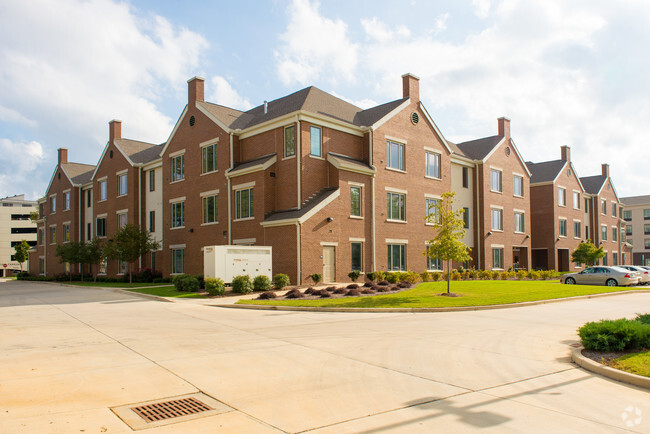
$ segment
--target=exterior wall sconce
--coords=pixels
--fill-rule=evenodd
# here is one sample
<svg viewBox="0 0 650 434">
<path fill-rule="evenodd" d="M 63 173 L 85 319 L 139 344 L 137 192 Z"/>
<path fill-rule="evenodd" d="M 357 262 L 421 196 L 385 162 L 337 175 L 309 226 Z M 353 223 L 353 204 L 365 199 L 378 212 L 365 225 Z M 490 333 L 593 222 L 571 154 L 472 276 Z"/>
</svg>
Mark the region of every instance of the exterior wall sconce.
<svg viewBox="0 0 650 434">
<path fill-rule="evenodd" d="M 331 217 L 327 217 L 327 222 L 332 222 L 334 219 Z"/>
</svg>

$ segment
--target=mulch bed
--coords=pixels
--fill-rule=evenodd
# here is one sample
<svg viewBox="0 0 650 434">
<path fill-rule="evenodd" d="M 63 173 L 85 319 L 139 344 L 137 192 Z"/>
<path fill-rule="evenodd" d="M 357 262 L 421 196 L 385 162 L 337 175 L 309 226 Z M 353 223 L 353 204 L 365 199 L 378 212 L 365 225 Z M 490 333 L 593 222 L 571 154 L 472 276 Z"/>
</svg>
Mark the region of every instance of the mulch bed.
<svg viewBox="0 0 650 434">
<path fill-rule="evenodd" d="M 274 300 L 306 300 L 329 299 L 334 299 L 350 297 L 365 297 L 384 294 L 397 293 L 408 289 L 412 289 L 416 285 L 413 285 L 408 288 L 404 288 L 398 287 L 395 283 L 388 286 L 380 286 L 375 290 L 368 290 L 372 288 L 363 286 L 363 284 L 358 284 L 358 288 L 354 289 L 346 289 L 349 284 L 336 286 L 324 286 L 301 288 L 303 287 L 291 287 L 287 293 L 298 290 L 304 295 L 299 298 L 290 298 L 283 296 L 276 296 Z M 356 291 L 355 295 L 346 295 L 349 291 Z M 322 296 L 323 292 L 325 292 L 326 296 Z"/>
<path fill-rule="evenodd" d="M 634 354 L 648 351 L 646 350 L 630 350 L 614 352 L 605 352 L 599 351 L 582 349 L 582 355 L 598 363 L 601 363 L 607 366 L 611 366 L 611 362 L 615 359 L 630 354 Z"/>
</svg>

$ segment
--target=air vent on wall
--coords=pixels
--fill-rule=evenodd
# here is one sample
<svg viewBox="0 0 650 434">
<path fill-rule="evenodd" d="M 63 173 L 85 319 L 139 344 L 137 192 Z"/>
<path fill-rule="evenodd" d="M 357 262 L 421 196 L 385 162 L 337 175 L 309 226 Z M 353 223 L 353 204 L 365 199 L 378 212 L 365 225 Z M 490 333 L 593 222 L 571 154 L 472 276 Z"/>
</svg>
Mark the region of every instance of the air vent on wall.
<svg viewBox="0 0 650 434">
<path fill-rule="evenodd" d="M 419 121 L 419 115 L 415 112 L 413 112 L 411 116 L 411 120 L 414 125 L 416 125 Z"/>
<path fill-rule="evenodd" d="M 195 124 L 195 117 L 193 116 L 191 116 L 189 120 L 189 124 L 190 126 L 194 126 Z"/>
</svg>

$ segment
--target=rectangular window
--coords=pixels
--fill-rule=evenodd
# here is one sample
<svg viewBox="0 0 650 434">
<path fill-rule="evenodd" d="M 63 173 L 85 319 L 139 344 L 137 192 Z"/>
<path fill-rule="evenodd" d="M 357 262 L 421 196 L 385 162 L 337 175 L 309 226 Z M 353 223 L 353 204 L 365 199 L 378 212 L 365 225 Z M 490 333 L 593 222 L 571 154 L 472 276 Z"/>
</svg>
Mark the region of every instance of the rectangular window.
<svg viewBox="0 0 650 434">
<path fill-rule="evenodd" d="M 100 261 L 98 269 L 98 274 L 106 274 L 107 272 L 107 260 L 106 258 L 102 258 Z"/>
<path fill-rule="evenodd" d="M 51 212 L 52 213 L 56 213 L 56 196 L 50 198 Z"/>
<path fill-rule="evenodd" d="M 89 241 L 91 240 L 92 236 L 92 225 L 91 223 L 87 223 L 86 240 Z"/>
<path fill-rule="evenodd" d="M 362 243 L 358 242 L 352 242 L 351 245 L 351 271 L 362 271 Z"/>
<path fill-rule="evenodd" d="M 463 213 L 464 228 L 467 229 L 470 227 L 470 221 L 469 208 L 465 207 L 463 209 L 464 212 Z"/>
<path fill-rule="evenodd" d="M 184 274 L 184 249 L 172 249 L 172 274 Z"/>
<path fill-rule="evenodd" d="M 392 220 L 406 221 L 405 214 L 405 194 L 388 192 L 387 195 L 387 219 Z"/>
<path fill-rule="evenodd" d="M 405 244 L 388 244 L 388 271 L 402 271 L 406 269 L 405 262 Z"/>
<path fill-rule="evenodd" d="M 514 231 L 517 232 L 523 233 L 525 231 L 524 222 L 524 213 L 522 212 L 515 212 L 514 215 Z"/>
<path fill-rule="evenodd" d="M 405 170 L 404 151 L 404 145 L 400 143 L 395 142 L 388 140 L 387 143 L 387 167 L 400 170 Z"/>
<path fill-rule="evenodd" d="M 118 178 L 118 196 L 122 196 L 127 194 L 127 175 L 125 172 L 124 174 L 118 175 L 117 180 Z"/>
<path fill-rule="evenodd" d="M 436 199 L 426 198 L 426 204 L 427 222 L 431 223 L 440 224 L 440 215 L 439 211 L 440 201 Z"/>
<path fill-rule="evenodd" d="M 322 155 L 322 131 L 320 127 L 310 126 L 310 155 L 321 157 Z"/>
<path fill-rule="evenodd" d="M 171 204 L 171 210 L 172 228 L 183 227 L 185 226 L 184 221 L 184 201 L 179 202 L 175 202 Z"/>
<path fill-rule="evenodd" d="M 618 240 L 618 231 L 616 227 L 612 227 L 612 240 L 613 242 L 617 242 Z"/>
<path fill-rule="evenodd" d="M 588 225 L 585 225 L 585 239 L 589 239 L 590 238 L 589 227 Z"/>
<path fill-rule="evenodd" d="M 632 226 L 630 225 L 626 225 L 625 230 L 626 236 L 631 236 L 632 234 Z"/>
<path fill-rule="evenodd" d="M 601 200 L 601 214 L 606 215 L 607 213 L 607 207 L 606 200 Z"/>
<path fill-rule="evenodd" d="M 492 169 L 491 170 L 491 191 L 500 192 L 502 192 L 502 172 L 498 170 Z"/>
<path fill-rule="evenodd" d="M 497 230 L 502 231 L 503 229 L 503 211 L 502 209 L 492 208 L 491 211 L 491 229 L 493 230 Z"/>
<path fill-rule="evenodd" d="M 573 208 L 576 209 L 580 209 L 581 200 L 580 197 L 580 193 L 575 191 L 573 193 Z"/>
<path fill-rule="evenodd" d="M 50 243 L 52 244 L 56 244 L 56 227 L 50 227 Z"/>
<path fill-rule="evenodd" d="M 581 222 L 579 221 L 574 221 L 574 237 L 576 238 L 580 238 L 581 236 Z"/>
<path fill-rule="evenodd" d="M 65 192 L 64 195 L 64 210 L 70 210 L 71 204 L 71 199 L 70 201 L 71 195 L 71 193 L 69 192 Z"/>
<path fill-rule="evenodd" d="M 462 187 L 465 188 L 469 188 L 469 168 L 467 167 L 462 167 Z"/>
<path fill-rule="evenodd" d="M 606 255 L 602 258 L 603 262 L 603 265 L 606 266 L 608 265 L 607 254 L 604 254 Z"/>
<path fill-rule="evenodd" d="M 562 206 L 566 206 L 566 189 L 564 188 L 559 187 L 558 190 L 558 205 Z"/>
<path fill-rule="evenodd" d="M 563 219 L 560 219 L 559 222 L 559 236 L 564 237 L 568 236 L 567 235 L 567 220 Z"/>
<path fill-rule="evenodd" d="M 150 265 L 152 270 L 155 270 L 156 268 L 156 252 L 151 252 L 151 263 Z"/>
<path fill-rule="evenodd" d="M 45 236 L 45 230 L 44 228 L 40 228 L 38 231 L 38 244 L 41 245 L 45 244 L 44 240 Z"/>
<path fill-rule="evenodd" d="M 632 211 L 627 210 L 623 212 L 624 220 L 627 221 L 631 221 L 632 219 Z"/>
<path fill-rule="evenodd" d="M 426 152 L 426 176 L 435 178 L 440 179 L 441 177 L 441 158 L 439 154 L 430 152 Z"/>
<path fill-rule="evenodd" d="M 644 209 L 643 213 L 644 215 L 644 220 L 650 220 L 650 209 Z"/>
<path fill-rule="evenodd" d="M 352 186 L 350 189 L 350 216 L 361 216 L 361 187 L 356 186 Z"/>
<path fill-rule="evenodd" d="M 202 173 L 207 173 L 212 172 L 217 170 L 217 143 L 209 145 L 202 148 Z"/>
<path fill-rule="evenodd" d="M 612 264 L 613 266 L 617 266 L 618 264 L 618 253 L 614 252 L 613 251 L 612 258 Z"/>
<path fill-rule="evenodd" d="M 585 203 L 585 211 L 586 213 L 590 212 L 589 206 L 590 202 L 588 198 L 587 200 L 586 197 L 584 201 Z"/>
<path fill-rule="evenodd" d="M 650 224 L 644 224 L 644 234 L 646 235 L 650 235 Z"/>
<path fill-rule="evenodd" d="M 184 153 L 183 155 L 179 155 L 171 158 L 171 182 L 179 181 L 184 179 Z"/>
<path fill-rule="evenodd" d="M 646 250 L 650 249 L 650 239 L 645 239 L 644 242 L 644 247 Z"/>
<path fill-rule="evenodd" d="M 154 232 L 155 230 L 155 211 L 150 211 L 149 214 L 149 232 Z"/>
<path fill-rule="evenodd" d="M 117 214 L 117 223 L 118 229 L 125 227 L 127 224 L 127 213 Z"/>
<path fill-rule="evenodd" d="M 90 190 L 86 190 L 86 205 L 87 207 L 91 207 L 92 203 L 92 190 L 88 189 Z"/>
<path fill-rule="evenodd" d="M 45 259 L 46 258 L 42 257 L 40 258 L 39 259 L 39 270 L 40 274 L 45 274 Z"/>
<path fill-rule="evenodd" d="M 127 270 L 127 262 L 126 262 L 122 260 L 118 259 L 118 274 L 126 274 Z"/>
<path fill-rule="evenodd" d="M 149 191 L 151 192 L 155 191 L 155 170 L 150 170 L 149 173 Z"/>
<path fill-rule="evenodd" d="M 103 217 L 101 218 L 97 218 L 96 221 L 96 236 L 99 237 L 106 237 L 106 219 L 107 218 Z"/>
<path fill-rule="evenodd" d="M 430 251 L 430 247 L 427 247 L 427 271 L 437 271 L 442 270 L 442 262 L 441 260 L 437 258 L 433 258 L 429 255 Z"/>
<path fill-rule="evenodd" d="M 523 197 L 524 195 L 524 179 L 522 176 L 514 175 L 513 180 L 513 191 L 515 196 Z"/>
<path fill-rule="evenodd" d="M 611 202 L 612 213 L 612 217 L 616 217 L 617 215 L 617 206 L 616 202 Z"/>
<path fill-rule="evenodd" d="M 102 201 L 107 199 L 107 182 L 108 181 L 104 180 L 99 182 L 99 197 L 98 201 Z"/>
<path fill-rule="evenodd" d="M 493 269 L 503 269 L 504 267 L 504 249 L 502 248 L 492 248 L 492 255 Z"/>
<path fill-rule="evenodd" d="M 218 221 L 218 206 L 217 195 L 210 196 L 206 196 L 202 197 L 202 215 L 203 217 L 202 221 L 204 224 L 209 223 L 214 223 Z"/>
<path fill-rule="evenodd" d="M 601 241 L 607 241 L 607 227 L 605 226 L 601 226 Z"/>
<path fill-rule="evenodd" d="M 236 191 L 235 199 L 236 215 L 236 219 L 250 218 L 254 216 L 253 208 L 253 188 Z"/>
<path fill-rule="evenodd" d="M 63 227 L 63 232 L 64 230 L 63 237 L 63 241 L 65 242 L 69 242 L 70 240 L 70 224 L 64 224 Z"/>
<path fill-rule="evenodd" d="M 295 125 L 284 128 L 284 149 L 285 157 L 295 156 Z"/>
</svg>

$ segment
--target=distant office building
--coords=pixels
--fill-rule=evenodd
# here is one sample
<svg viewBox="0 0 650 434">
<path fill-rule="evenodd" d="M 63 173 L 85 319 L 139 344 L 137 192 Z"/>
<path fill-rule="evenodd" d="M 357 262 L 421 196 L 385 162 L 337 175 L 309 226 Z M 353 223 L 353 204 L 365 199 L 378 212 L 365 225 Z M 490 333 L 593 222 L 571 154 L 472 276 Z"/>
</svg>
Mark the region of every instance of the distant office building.
<svg viewBox="0 0 650 434">
<path fill-rule="evenodd" d="M 625 238 L 633 247 L 633 263 L 636 265 L 650 265 L 650 195 L 645 195 L 641 196 L 637 196 L 620 198 L 623 205 L 623 218 L 625 225 Z"/>
<path fill-rule="evenodd" d="M 14 260 L 14 246 L 25 239 L 33 248 L 37 243 L 37 225 L 30 220 L 30 212 L 37 212 L 37 205 L 35 201 L 31 201 L 25 200 L 24 195 L 17 195 L 0 199 L 0 276 L 4 276 L 21 270 L 21 264 Z M 29 260 L 22 264 L 24 270 L 29 271 Z"/>
</svg>

